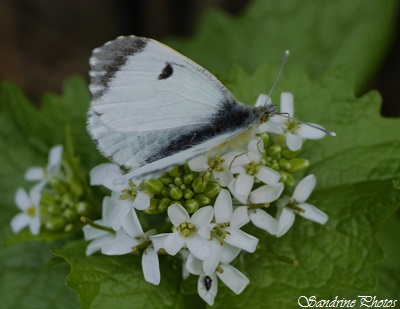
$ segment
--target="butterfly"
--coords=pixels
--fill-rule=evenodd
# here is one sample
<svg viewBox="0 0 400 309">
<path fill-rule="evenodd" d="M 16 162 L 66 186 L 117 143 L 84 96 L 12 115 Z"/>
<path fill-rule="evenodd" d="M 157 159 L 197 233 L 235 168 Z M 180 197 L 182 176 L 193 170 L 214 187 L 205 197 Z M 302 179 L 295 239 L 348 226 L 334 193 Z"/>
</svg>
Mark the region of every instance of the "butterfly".
<svg viewBox="0 0 400 309">
<path fill-rule="evenodd" d="M 175 165 L 182 164 L 190 159 L 226 143 L 240 136 L 251 135 L 260 124 L 268 120 L 270 116 L 277 113 L 277 109 L 272 103 L 253 108 L 239 103 L 224 85 L 214 76 L 202 67 L 164 44 L 151 39 L 127 35 L 108 42 L 101 47 L 94 49 L 90 61 L 90 81 L 91 104 L 88 114 L 87 128 L 101 153 L 112 161 L 130 170 L 129 177 L 138 179 L 152 177 Z"/>
</svg>

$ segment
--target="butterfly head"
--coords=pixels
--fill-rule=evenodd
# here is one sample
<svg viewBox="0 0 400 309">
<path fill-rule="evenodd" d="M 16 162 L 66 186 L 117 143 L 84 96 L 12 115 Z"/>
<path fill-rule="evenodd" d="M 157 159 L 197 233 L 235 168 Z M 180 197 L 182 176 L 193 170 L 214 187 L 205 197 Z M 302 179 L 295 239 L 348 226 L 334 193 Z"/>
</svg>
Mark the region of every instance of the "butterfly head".
<svg viewBox="0 0 400 309">
<path fill-rule="evenodd" d="M 276 106 L 272 104 L 267 104 L 265 105 L 256 107 L 254 110 L 257 116 L 260 121 L 260 123 L 264 123 L 272 116 L 278 113 L 278 110 Z"/>
</svg>

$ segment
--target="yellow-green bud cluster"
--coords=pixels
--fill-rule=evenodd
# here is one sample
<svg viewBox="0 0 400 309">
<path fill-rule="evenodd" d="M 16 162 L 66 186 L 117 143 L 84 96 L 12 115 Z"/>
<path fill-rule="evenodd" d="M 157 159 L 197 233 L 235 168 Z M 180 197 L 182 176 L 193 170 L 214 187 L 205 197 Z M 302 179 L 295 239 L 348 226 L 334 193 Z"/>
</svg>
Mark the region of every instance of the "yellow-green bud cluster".
<svg viewBox="0 0 400 309">
<path fill-rule="evenodd" d="M 260 135 L 264 143 L 264 150 L 262 160 L 262 164 L 267 166 L 275 170 L 280 172 L 281 176 L 281 180 L 280 181 L 289 186 L 295 186 L 295 181 L 293 175 L 302 171 L 309 167 L 310 163 L 309 160 L 302 158 L 298 158 L 299 153 L 300 155 L 300 150 L 296 151 L 292 151 L 287 147 L 283 136 L 278 136 L 272 140 L 267 132 Z"/>
<path fill-rule="evenodd" d="M 152 197 L 150 201 L 150 207 L 145 210 L 146 213 L 153 214 L 158 214 L 166 211 L 169 206 L 177 203 L 183 206 L 189 213 L 193 213 L 201 207 L 212 204 L 217 195 L 220 191 L 221 187 L 217 182 L 209 180 L 209 173 L 202 174 L 190 170 L 187 165 L 175 166 L 172 170 L 164 174 L 158 179 L 147 180 L 143 182 L 144 187 L 144 191 L 148 193 Z"/>
<path fill-rule="evenodd" d="M 60 174 L 56 177 L 51 178 L 41 192 L 40 208 L 40 212 L 42 227 L 50 231 L 61 231 L 68 232 L 77 227 L 81 226 L 80 216 L 91 216 L 93 212 L 93 207 L 89 201 L 89 187 L 85 180 L 83 172 L 81 171 L 79 162 L 71 160 L 72 161 L 63 160 Z"/>
</svg>

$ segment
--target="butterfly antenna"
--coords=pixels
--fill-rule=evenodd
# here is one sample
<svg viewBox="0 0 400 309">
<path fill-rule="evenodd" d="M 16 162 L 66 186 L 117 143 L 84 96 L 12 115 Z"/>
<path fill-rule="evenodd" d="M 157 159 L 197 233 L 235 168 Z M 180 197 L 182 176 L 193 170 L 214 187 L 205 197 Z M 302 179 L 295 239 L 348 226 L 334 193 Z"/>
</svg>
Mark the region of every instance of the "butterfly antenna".
<svg viewBox="0 0 400 309">
<path fill-rule="evenodd" d="M 274 89 L 278 82 L 282 72 L 285 64 L 289 56 L 289 52 L 287 49 L 284 54 L 280 68 L 276 78 L 273 84 L 267 97 L 266 104 L 270 99 L 271 95 Z"/>
<path fill-rule="evenodd" d="M 299 123 L 304 124 L 321 131 L 328 135 L 332 136 L 336 136 L 336 133 L 328 130 L 322 127 L 306 122 L 304 122 L 289 116 L 287 113 L 276 113 L 276 115 L 282 116 L 292 120 L 296 120 Z"/>
</svg>

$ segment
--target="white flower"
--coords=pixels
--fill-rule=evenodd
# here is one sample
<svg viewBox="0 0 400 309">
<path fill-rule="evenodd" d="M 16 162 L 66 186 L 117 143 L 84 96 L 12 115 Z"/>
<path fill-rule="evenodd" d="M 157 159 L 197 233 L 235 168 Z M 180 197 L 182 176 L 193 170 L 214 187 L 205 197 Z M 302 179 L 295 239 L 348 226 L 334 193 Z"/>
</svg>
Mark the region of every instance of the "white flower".
<svg viewBox="0 0 400 309">
<path fill-rule="evenodd" d="M 268 185 L 273 185 L 277 184 L 281 177 L 280 173 L 270 168 L 260 164 L 264 147 L 263 146 L 263 141 L 259 138 L 255 138 L 248 143 L 248 152 L 237 158 L 241 160 L 242 164 L 232 167 L 231 170 L 233 174 L 238 174 L 236 178 L 230 183 L 228 187 L 234 197 L 244 205 L 247 201 L 256 179 Z"/>
<path fill-rule="evenodd" d="M 303 123 L 299 123 L 295 120 L 278 115 L 274 115 L 268 121 L 258 127 L 257 133 L 268 132 L 279 134 L 285 134 L 288 148 L 293 151 L 297 151 L 301 148 L 304 139 L 318 139 L 322 138 L 326 135 L 324 132 Z M 293 95 L 288 92 L 282 92 L 280 102 L 280 114 L 286 114 L 293 119 L 294 116 L 294 103 Z M 261 94 L 256 102 L 262 102 L 261 98 L 265 98 L 268 96 Z M 319 124 L 310 124 L 323 128 Z"/>
<path fill-rule="evenodd" d="M 27 170 L 25 174 L 25 179 L 29 181 L 40 181 L 41 185 L 44 186 L 48 180 L 59 175 L 61 167 L 62 159 L 63 145 L 58 145 L 51 148 L 49 152 L 48 160 L 48 164 L 45 168 L 41 167 L 32 167 Z"/>
<path fill-rule="evenodd" d="M 239 166 L 242 162 L 240 160 L 236 160 L 244 153 L 237 151 L 232 151 L 220 156 L 213 156 L 201 155 L 192 159 L 188 161 L 189 168 L 193 171 L 200 172 L 211 171 L 214 178 L 221 186 L 225 187 L 229 185 L 233 179 L 233 175 L 231 171 L 231 167 Z"/>
<path fill-rule="evenodd" d="M 133 207 L 139 210 L 143 210 L 148 208 L 150 204 L 150 197 L 145 193 L 135 189 L 135 184 L 129 180 L 126 176 L 122 174 L 121 170 L 116 164 L 110 163 L 104 163 L 106 164 L 101 164 L 92 169 L 90 173 L 90 180 L 91 185 L 102 185 L 109 189 L 115 193 L 114 197 L 116 198 L 117 202 L 113 211 L 110 217 L 110 224 L 114 230 L 119 230 L 121 227 L 121 223 L 123 219 Z"/>
<path fill-rule="evenodd" d="M 182 248 L 185 245 L 192 254 L 201 260 L 205 259 L 209 252 L 209 248 L 207 240 L 201 237 L 198 233 L 200 229 L 209 225 L 213 217 L 213 208 L 210 206 L 203 207 L 199 209 L 189 219 L 189 215 L 185 209 L 179 204 L 174 204 L 168 207 L 168 215 L 170 220 L 175 228 L 174 232 L 169 234 L 164 243 L 164 248 L 167 253 L 171 255 L 176 255 Z"/>
<path fill-rule="evenodd" d="M 15 198 L 15 202 L 17 206 L 22 212 L 13 217 L 11 221 L 11 227 L 14 233 L 17 233 L 25 227 L 28 226 L 32 235 L 38 235 L 40 230 L 40 213 L 39 206 L 41 195 L 40 191 L 42 186 L 36 185 L 30 191 L 28 195 L 24 189 L 20 188 L 17 192 Z"/>
<path fill-rule="evenodd" d="M 92 242 L 86 247 L 86 255 L 88 256 L 102 249 L 104 245 L 105 245 L 116 237 L 116 233 L 112 231 L 110 222 L 110 216 L 115 206 L 115 201 L 108 196 L 103 198 L 102 209 L 102 219 L 94 221 L 95 224 L 102 227 L 109 228 L 111 231 L 107 231 L 106 229 L 102 229 L 96 228 L 88 224 L 83 227 L 83 231 L 85 240 Z"/>
<path fill-rule="evenodd" d="M 213 226 L 214 230 L 218 230 L 217 235 L 222 234 L 220 237 L 221 241 L 231 245 L 232 246 L 242 249 L 248 252 L 254 252 L 258 243 L 258 239 L 255 237 L 240 230 L 240 227 L 244 226 L 244 222 L 240 216 L 242 215 L 237 210 L 233 211 L 232 201 L 230 193 L 226 189 L 222 189 L 218 195 L 214 205 L 215 219 L 215 224 Z M 211 239 L 211 230 L 203 229 L 201 232 L 202 236 Z M 214 231 L 213 234 L 217 234 Z"/>
<path fill-rule="evenodd" d="M 198 284 L 198 294 L 208 305 L 213 305 L 218 289 L 217 277 L 229 288 L 236 294 L 240 294 L 250 282 L 248 278 L 235 268 L 229 264 L 236 258 L 240 251 L 241 250 L 233 250 L 231 246 L 224 244 L 219 252 L 220 260 L 218 266 L 214 272 L 206 274 L 203 270 L 203 262 L 195 257 L 190 253 L 186 263 L 186 267 L 189 272 L 195 275 L 199 275 Z"/>
<path fill-rule="evenodd" d="M 276 236 L 279 237 L 285 234 L 290 228 L 293 224 L 295 219 L 295 213 L 320 224 L 324 224 L 328 221 L 328 216 L 323 212 L 314 206 L 305 202 L 308 198 L 312 192 L 316 184 L 315 176 L 311 174 L 306 177 L 300 181 L 297 185 L 291 198 L 287 201 L 283 201 L 283 203 L 277 203 L 280 205 L 279 210 L 277 215 L 278 225 Z"/>
<path fill-rule="evenodd" d="M 140 247 L 146 247 L 142 256 L 142 268 L 145 280 L 150 283 L 157 285 L 160 283 L 160 276 L 159 261 L 157 252 L 159 248 L 155 243 L 152 238 L 155 233 L 155 230 L 149 230 L 148 232 L 144 233 L 134 209 L 133 209 L 123 218 L 122 225 L 122 232 L 102 247 L 102 253 L 108 255 L 123 255 L 138 249 Z M 162 242 L 164 241 L 167 235 L 164 234 Z M 154 236 L 160 236 L 159 234 Z"/>
</svg>

